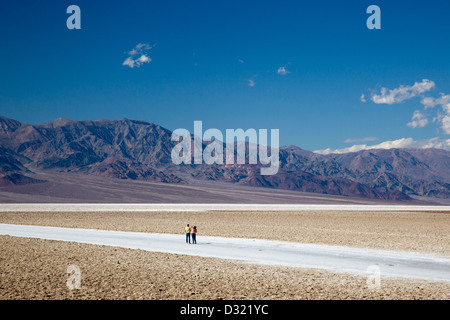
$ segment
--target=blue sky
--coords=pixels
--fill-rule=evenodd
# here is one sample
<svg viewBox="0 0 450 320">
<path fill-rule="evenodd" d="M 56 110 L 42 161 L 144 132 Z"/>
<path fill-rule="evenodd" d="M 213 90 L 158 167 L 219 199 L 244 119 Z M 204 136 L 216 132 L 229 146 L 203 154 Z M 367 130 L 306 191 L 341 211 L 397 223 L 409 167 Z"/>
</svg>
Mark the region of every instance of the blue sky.
<svg viewBox="0 0 450 320">
<path fill-rule="evenodd" d="M 450 130 L 446 131 L 450 86 L 450 2 L 445 0 L 415 1 L 236 1 L 232 0 L 222 1 L 18 1 L 2 3 L 0 11 L 0 115 L 33 124 L 48 122 L 60 117 L 76 120 L 119 119 L 125 118 L 149 121 L 173 130 L 181 128 L 192 130 L 194 120 L 202 120 L 204 128 L 280 129 L 280 145 L 295 145 L 308 150 L 336 149 L 349 148 L 356 144 L 378 145 L 390 141 L 416 141 L 433 141 L 447 149 Z M 81 30 L 68 30 L 66 8 L 73 3 L 81 8 Z M 381 30 L 368 30 L 366 8 L 373 3 L 381 8 Z M 135 59 L 143 56 L 148 59 L 139 66 L 123 65 L 128 56 Z M 140 44 L 144 50 L 133 56 L 128 54 Z"/>
</svg>

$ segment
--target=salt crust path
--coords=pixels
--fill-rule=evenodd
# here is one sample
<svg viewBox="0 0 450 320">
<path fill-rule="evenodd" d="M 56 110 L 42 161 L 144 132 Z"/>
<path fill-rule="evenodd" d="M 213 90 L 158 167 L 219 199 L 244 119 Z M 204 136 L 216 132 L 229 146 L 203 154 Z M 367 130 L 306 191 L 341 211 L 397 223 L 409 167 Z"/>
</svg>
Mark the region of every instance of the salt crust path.
<svg viewBox="0 0 450 320">
<path fill-rule="evenodd" d="M 373 275 L 373 265 L 378 266 L 382 277 L 415 278 L 436 281 L 450 282 L 450 260 L 437 255 L 395 251 L 355 248 L 341 246 L 319 245 L 255 239 L 208 237 L 199 236 L 196 244 L 185 244 L 185 235 L 161 234 L 85 229 L 6 224 L 0 224 L 0 235 L 63 241 L 68 241 L 88 244 L 112 246 L 125 248 L 168 253 L 236 260 L 244 262 L 261 264 L 323 269 L 335 272 L 342 272 L 363 275 Z"/>
</svg>

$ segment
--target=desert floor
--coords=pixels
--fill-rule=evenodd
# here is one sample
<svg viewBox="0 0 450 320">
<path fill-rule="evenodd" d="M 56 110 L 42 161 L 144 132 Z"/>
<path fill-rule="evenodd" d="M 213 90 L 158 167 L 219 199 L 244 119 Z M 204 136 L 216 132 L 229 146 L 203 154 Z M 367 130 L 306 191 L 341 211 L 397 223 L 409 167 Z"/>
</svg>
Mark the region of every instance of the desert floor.
<svg viewBox="0 0 450 320">
<path fill-rule="evenodd" d="M 448 299 L 450 295 L 450 283 L 405 279 L 381 278 L 380 289 L 369 289 L 366 277 L 332 273 L 318 270 L 248 264 L 225 260 L 159 253 L 102 246 L 34 239 L 0 236 L 0 299 L 7 299 Z M 199 241 L 202 235 L 215 236 L 254 238 L 313 243 L 432 253 L 450 258 L 450 212 L 387 212 L 319 211 L 264 211 L 152 212 L 0 212 L 0 223 L 37 225 L 131 231 L 182 234 L 186 223 L 199 226 Z M 66 272 L 69 265 L 77 265 L 81 273 L 81 289 L 69 290 L 66 281 L 72 276 Z"/>
</svg>

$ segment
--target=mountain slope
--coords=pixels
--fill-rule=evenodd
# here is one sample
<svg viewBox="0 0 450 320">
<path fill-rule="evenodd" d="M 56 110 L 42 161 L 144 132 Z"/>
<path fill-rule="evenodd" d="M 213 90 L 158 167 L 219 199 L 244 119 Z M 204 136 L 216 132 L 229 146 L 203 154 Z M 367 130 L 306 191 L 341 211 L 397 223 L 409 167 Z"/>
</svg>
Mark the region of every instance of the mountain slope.
<svg viewBox="0 0 450 320">
<path fill-rule="evenodd" d="M 54 171 L 102 177 L 160 182 L 176 184 L 188 184 L 197 181 L 214 181 L 261 187 L 348 196 L 357 196 L 371 199 L 404 200 L 410 199 L 407 195 L 449 198 L 450 192 L 450 159 L 448 151 L 434 149 L 409 149 L 369 150 L 345 154 L 320 155 L 294 146 L 280 147 L 280 171 L 274 176 L 263 176 L 259 174 L 260 165 L 176 165 L 171 162 L 171 151 L 175 143 L 171 141 L 171 131 L 151 123 L 126 119 L 118 120 L 74 121 L 61 118 L 49 123 L 38 125 L 28 125 L 0 116 L 0 172 L 5 177 L 4 184 L 13 184 L 37 182 L 41 181 L 26 180 L 27 174 L 34 170 Z"/>
</svg>

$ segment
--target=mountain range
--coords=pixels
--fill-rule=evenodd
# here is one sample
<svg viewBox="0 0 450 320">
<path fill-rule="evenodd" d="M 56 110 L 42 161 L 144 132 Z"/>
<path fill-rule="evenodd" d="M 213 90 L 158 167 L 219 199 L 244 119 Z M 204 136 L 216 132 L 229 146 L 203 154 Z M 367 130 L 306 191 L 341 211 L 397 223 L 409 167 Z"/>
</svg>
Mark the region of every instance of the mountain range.
<svg viewBox="0 0 450 320">
<path fill-rule="evenodd" d="M 332 195 L 399 201 L 406 201 L 414 199 L 448 199 L 450 195 L 450 152 L 439 149 L 379 149 L 340 154 L 322 155 L 293 146 L 283 146 L 279 148 L 280 167 L 277 175 L 265 176 L 260 174 L 261 164 L 253 165 L 245 164 L 201 165 L 189 164 L 174 165 L 171 160 L 171 151 L 175 144 L 171 139 L 172 132 L 156 124 L 128 119 L 116 120 L 74 121 L 61 118 L 49 123 L 38 125 L 31 125 L 0 116 L 0 185 L 2 189 L 20 185 L 45 185 L 46 177 L 35 173 L 56 172 L 70 174 L 74 177 L 81 176 L 155 182 L 177 185 L 194 185 L 200 182 L 210 182 Z"/>
</svg>

